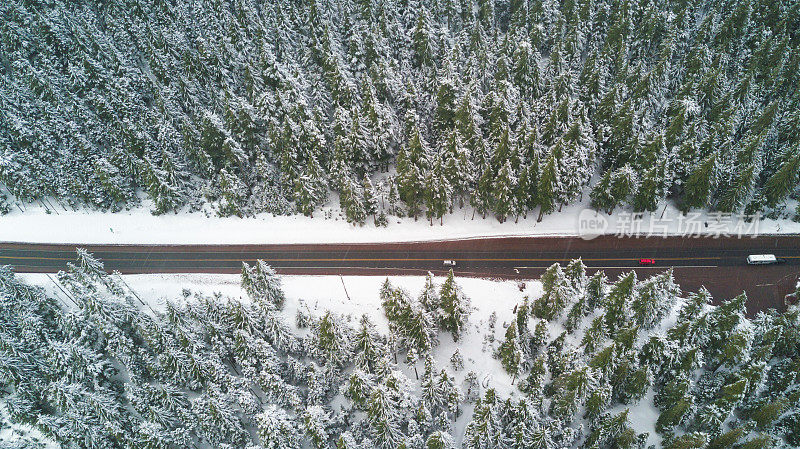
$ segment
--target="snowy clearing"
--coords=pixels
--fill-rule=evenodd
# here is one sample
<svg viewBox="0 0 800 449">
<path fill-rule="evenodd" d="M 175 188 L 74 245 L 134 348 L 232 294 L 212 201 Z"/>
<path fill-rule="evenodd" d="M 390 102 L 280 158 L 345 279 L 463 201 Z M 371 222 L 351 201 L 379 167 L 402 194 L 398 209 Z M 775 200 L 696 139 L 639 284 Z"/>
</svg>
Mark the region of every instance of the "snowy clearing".
<svg viewBox="0 0 800 449">
<path fill-rule="evenodd" d="M 311 218 L 300 215 L 283 216 L 261 215 L 252 218 L 220 217 L 185 212 L 153 216 L 147 206 L 116 213 L 85 210 L 48 212 L 42 207 L 29 206 L 23 214 L 18 209 L 0 218 L 0 241 L 13 242 L 105 244 L 249 244 L 292 243 L 358 243 L 457 239 L 502 236 L 569 236 L 586 235 L 588 230 L 579 226 L 579 219 L 597 219 L 603 234 L 674 235 L 768 234 L 800 234 L 800 224 L 788 218 L 774 220 L 762 218 L 758 223 L 739 222 L 736 218 L 720 218 L 706 212 L 683 215 L 670 203 L 652 214 L 644 214 L 641 221 L 631 221 L 631 212 L 619 209 L 610 216 L 587 211 L 588 201 L 564 207 L 562 211 L 545 216 L 542 222 L 536 223 L 536 213 L 503 223 L 490 216 L 483 220 L 479 214 L 472 219 L 472 209 L 464 208 L 444 217 L 443 226 L 436 223 L 432 226 L 424 219 L 391 217 L 387 228 L 373 226 L 371 220 L 363 227 L 354 226 L 343 220 L 337 207 L 325 207 Z"/>
</svg>

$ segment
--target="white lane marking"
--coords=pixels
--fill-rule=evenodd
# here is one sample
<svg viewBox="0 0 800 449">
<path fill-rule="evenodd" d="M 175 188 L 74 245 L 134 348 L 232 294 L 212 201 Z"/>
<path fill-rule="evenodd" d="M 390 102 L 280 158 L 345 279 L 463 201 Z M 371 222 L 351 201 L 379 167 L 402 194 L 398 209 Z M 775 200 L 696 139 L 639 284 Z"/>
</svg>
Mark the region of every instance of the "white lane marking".
<svg viewBox="0 0 800 449">
<path fill-rule="evenodd" d="M 680 266 L 591 266 L 587 265 L 586 268 L 595 269 L 655 269 L 678 268 L 717 268 L 720 266 L 712 265 L 700 265 L 686 266 L 688 265 Z M 546 269 L 547 267 L 540 266 L 542 267 L 512 267 L 515 269 Z"/>
</svg>

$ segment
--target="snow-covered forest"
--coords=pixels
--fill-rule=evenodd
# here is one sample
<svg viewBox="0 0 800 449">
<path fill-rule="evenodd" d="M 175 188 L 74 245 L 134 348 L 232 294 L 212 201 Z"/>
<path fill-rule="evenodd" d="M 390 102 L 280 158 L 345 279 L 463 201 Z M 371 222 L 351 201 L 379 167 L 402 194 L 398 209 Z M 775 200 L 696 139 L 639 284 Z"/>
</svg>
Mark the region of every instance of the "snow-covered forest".
<svg viewBox="0 0 800 449">
<path fill-rule="evenodd" d="M 594 209 L 610 211 L 621 204 L 637 211 L 654 210 L 663 199 L 671 198 L 683 209 L 782 213 L 786 199 L 797 194 L 800 138 L 800 3 L 788 0 L 663 1 L 593 0 L 274 0 L 121 1 L 5 0 L 0 11 L 0 211 L 32 203 L 118 210 L 151 198 L 154 213 L 211 206 L 219 215 L 312 213 L 327 201 L 338 201 L 348 221 L 386 223 L 391 215 L 435 219 L 464 204 L 502 221 L 531 213 L 540 218 L 588 194 Z"/>
<path fill-rule="evenodd" d="M 240 299 L 188 290 L 158 306 L 140 296 L 119 274 L 106 274 L 100 261 L 80 250 L 75 264 L 51 279 L 50 290 L 25 283 L 7 267 L 0 269 L 0 447 L 183 448 L 489 449 L 606 448 L 787 448 L 800 446 L 800 310 L 795 306 L 782 313 L 771 311 L 749 319 L 744 316 L 745 295 L 712 307 L 707 290 L 684 295 L 668 271 L 640 281 L 632 271 L 611 282 L 601 273 L 588 276 L 580 260 L 547 269 L 535 294 L 521 298 L 511 310 L 497 310 L 476 324 L 475 311 L 505 303 L 488 298 L 468 298 L 453 275 L 426 278 L 421 292 L 410 292 L 387 281 L 373 295 L 382 312 L 378 319 L 326 310 L 299 309 L 290 320 L 282 312 L 287 301 L 281 280 L 264 262 L 242 267 L 241 287 L 248 297 Z M 475 374 L 475 365 L 489 366 L 496 359 L 511 382 Z"/>
</svg>

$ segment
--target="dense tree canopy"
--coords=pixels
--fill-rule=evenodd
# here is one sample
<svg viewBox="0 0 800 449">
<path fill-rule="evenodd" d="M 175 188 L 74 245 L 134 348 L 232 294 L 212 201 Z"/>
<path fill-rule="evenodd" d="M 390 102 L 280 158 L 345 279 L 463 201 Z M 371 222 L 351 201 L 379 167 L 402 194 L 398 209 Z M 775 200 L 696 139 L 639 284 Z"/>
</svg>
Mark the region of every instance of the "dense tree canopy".
<svg viewBox="0 0 800 449">
<path fill-rule="evenodd" d="M 282 0 L 120 1 L 7 0 L 0 10 L 0 210 L 54 197 L 62 206 L 84 204 L 115 210 L 140 203 L 143 194 L 151 199 L 155 214 L 210 202 L 221 215 L 247 215 L 260 212 L 310 214 L 326 200 L 328 188 L 338 192 L 347 220 L 362 223 L 371 214 L 368 197 L 398 190 L 407 210 L 393 207 L 384 212 L 417 216 L 425 210 L 431 222 L 467 200 L 482 214 L 493 213 L 501 221 L 539 208 L 544 215 L 576 199 L 598 174 L 591 199 L 599 210 L 630 204 L 637 210 L 651 210 L 668 195 L 687 208 L 708 207 L 731 212 L 773 209 L 797 192 L 800 109 L 800 15 L 797 4 L 788 0 L 672 1 L 431 0 L 295 1 Z M 373 176 L 376 192 L 367 192 L 363 176 Z"/>
</svg>

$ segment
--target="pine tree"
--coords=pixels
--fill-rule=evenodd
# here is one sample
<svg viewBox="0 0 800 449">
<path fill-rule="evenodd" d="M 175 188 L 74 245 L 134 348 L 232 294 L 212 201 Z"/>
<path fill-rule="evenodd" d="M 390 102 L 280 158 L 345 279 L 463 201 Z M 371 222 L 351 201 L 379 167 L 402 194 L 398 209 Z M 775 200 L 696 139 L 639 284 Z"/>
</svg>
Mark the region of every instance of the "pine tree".
<svg viewBox="0 0 800 449">
<path fill-rule="evenodd" d="M 611 193 L 612 173 L 611 171 L 606 171 L 599 182 L 594 186 L 590 194 L 591 207 L 598 211 L 602 210 L 610 214 L 612 213 L 617 204 Z"/>
<path fill-rule="evenodd" d="M 425 278 L 425 284 L 418 298 L 419 302 L 425 311 L 438 319 L 439 313 L 440 315 L 441 300 L 440 296 L 436 293 L 436 286 L 433 274 L 429 272 Z"/>
<path fill-rule="evenodd" d="M 522 364 L 524 363 L 522 350 L 520 346 L 518 334 L 515 321 L 512 321 L 505 333 L 505 338 L 498 349 L 498 355 L 505 370 L 514 378 L 519 374 L 522 368 Z"/>
<path fill-rule="evenodd" d="M 705 447 L 708 441 L 708 436 L 706 433 L 698 432 L 694 432 L 677 437 L 674 439 L 667 445 L 664 447 L 671 449 L 683 449 L 700 448 Z"/>
<path fill-rule="evenodd" d="M 316 158 L 311 157 L 305 170 L 295 181 L 294 186 L 294 195 L 298 211 L 309 217 L 313 217 L 313 213 L 316 208 L 325 202 L 327 195 L 327 185 L 321 168 Z"/>
<path fill-rule="evenodd" d="M 438 78 L 438 89 L 436 93 L 436 108 L 434 116 L 434 126 L 441 135 L 454 129 L 456 117 L 456 89 L 453 83 L 452 74 L 449 72 Z"/>
<path fill-rule="evenodd" d="M 767 203 L 770 207 L 774 207 L 782 201 L 786 196 L 790 192 L 796 188 L 798 179 L 800 175 L 800 149 L 795 149 L 792 156 L 790 151 L 785 160 L 778 170 L 767 180 L 764 186 L 764 193 Z"/>
<path fill-rule="evenodd" d="M 557 191 L 561 176 L 558 170 L 558 162 L 555 158 L 555 156 L 552 152 L 548 157 L 539 179 L 537 188 L 538 197 L 536 202 L 540 207 L 540 212 L 537 221 L 541 221 L 544 215 L 552 212 L 555 208 Z"/>
<path fill-rule="evenodd" d="M 547 269 L 541 278 L 544 294 L 534 302 L 532 309 L 532 314 L 539 318 L 551 321 L 558 317 L 566 307 L 571 296 L 564 273 L 559 264 L 555 263 Z"/>
<path fill-rule="evenodd" d="M 469 449 L 479 449 L 489 447 L 505 447 L 505 438 L 497 408 L 498 408 L 496 393 L 493 389 L 489 389 L 481 399 L 476 404 L 472 419 L 466 426 L 462 447 Z"/>
<path fill-rule="evenodd" d="M 599 388 L 599 374 L 594 370 L 586 366 L 583 366 L 561 375 L 555 380 L 555 384 L 557 393 L 551 404 L 551 413 L 557 417 L 568 420 L 576 413 L 578 408 L 582 405 L 593 392 Z"/>
<path fill-rule="evenodd" d="M 398 424 L 398 419 L 396 407 L 384 386 L 378 386 L 372 393 L 367 403 L 367 415 L 373 435 L 379 447 L 384 448 L 394 448 L 400 440 L 401 436 Z"/>
<path fill-rule="evenodd" d="M 668 183 L 666 179 L 665 161 L 657 161 L 655 165 L 646 171 L 636 192 L 633 197 L 632 202 L 633 209 L 638 212 L 645 211 L 654 212 L 657 208 L 659 203 L 665 195 L 665 190 L 664 186 Z"/>
<path fill-rule="evenodd" d="M 638 293 L 630 306 L 633 311 L 633 319 L 636 324 L 646 329 L 650 329 L 662 321 L 680 295 L 680 288 L 673 282 L 672 269 L 661 274 L 652 277 L 639 284 L 636 288 Z"/>
<path fill-rule="evenodd" d="M 636 282 L 636 273 L 632 271 L 628 273 L 621 275 L 617 281 L 611 288 L 605 300 L 604 306 L 606 310 L 604 318 L 605 328 L 612 333 L 616 330 L 627 326 L 631 317 L 630 303 L 638 301 L 635 288 Z"/>
<path fill-rule="evenodd" d="M 494 200 L 494 211 L 499 221 L 504 222 L 509 215 L 513 214 L 516 209 L 514 190 L 517 183 L 517 179 L 510 164 L 510 161 L 506 160 L 505 164 L 501 168 L 497 174 L 493 184 L 492 193 Z"/>
<path fill-rule="evenodd" d="M 753 191 L 758 174 L 756 163 L 752 163 L 744 167 L 738 168 L 733 180 L 730 185 L 722 194 L 716 205 L 717 209 L 724 212 L 736 212 L 743 208 Z"/>
<path fill-rule="evenodd" d="M 378 199 L 377 192 L 372 182 L 369 177 L 365 175 L 362 185 L 364 211 L 367 216 L 373 216 L 375 222 L 377 225 L 378 215 L 377 217 L 378 209 Z"/>
<path fill-rule="evenodd" d="M 512 72 L 512 78 L 523 96 L 531 98 L 538 98 L 541 93 L 541 82 L 539 70 L 539 57 L 538 53 L 534 51 L 529 42 L 523 41 L 518 44 L 514 54 Z M 518 2 L 523 4 L 517 9 L 521 11 L 525 10 L 524 2 Z"/>
<path fill-rule="evenodd" d="M 301 448 L 301 442 L 297 435 L 297 424 L 283 410 L 272 405 L 256 416 L 256 420 L 260 437 L 263 447 L 270 449 L 278 449 L 282 448 L 297 449 Z"/>
<path fill-rule="evenodd" d="M 433 218 L 438 218 L 442 225 L 442 217 L 448 210 L 452 201 L 453 189 L 449 184 L 445 176 L 446 170 L 443 159 L 437 155 L 431 163 L 431 170 L 425 175 L 425 187 L 424 194 L 426 209 L 426 214 L 433 226 Z"/>
<path fill-rule="evenodd" d="M 439 302 L 441 311 L 439 317 L 439 324 L 441 328 L 451 333 L 454 340 L 458 340 L 464 329 L 470 313 L 470 300 L 462 293 L 460 286 L 454 281 L 454 271 L 450 269 L 446 278 L 439 291 Z"/>
<path fill-rule="evenodd" d="M 344 328 L 332 314 L 329 310 L 325 314 L 314 327 L 311 342 L 312 353 L 329 363 L 337 365 L 342 365 L 349 355 L 351 350 L 351 344 L 349 336 Z"/>
<path fill-rule="evenodd" d="M 474 181 L 475 171 L 474 163 L 471 159 L 468 149 L 464 146 L 461 137 L 457 128 L 451 130 L 444 139 L 440 139 L 444 146 L 440 149 L 440 153 L 443 160 L 443 171 L 444 177 L 447 183 L 452 189 L 452 200 L 450 204 L 451 213 L 456 199 L 459 199 L 459 206 L 463 206 L 463 200 L 464 196 L 470 189 Z"/>
<path fill-rule="evenodd" d="M 285 300 L 285 295 L 282 289 L 281 281 L 274 270 L 262 260 L 258 260 L 254 268 L 246 263 L 243 263 L 241 275 L 241 282 L 242 286 L 253 301 L 267 309 L 276 308 L 280 309 L 283 305 Z"/>
<path fill-rule="evenodd" d="M 433 63 L 434 53 L 430 30 L 430 20 L 426 9 L 422 7 L 419 12 L 411 38 L 412 42 L 412 47 L 414 51 L 414 63 L 416 67 L 430 67 Z"/>
<path fill-rule="evenodd" d="M 453 449 L 456 447 L 454 442 L 452 438 L 448 433 L 441 431 L 432 432 L 426 441 L 425 445 L 425 449 Z"/>
<path fill-rule="evenodd" d="M 306 409 L 302 418 L 305 431 L 314 448 L 320 449 L 327 446 L 329 437 L 327 429 L 328 423 L 330 418 L 325 410 L 319 406 L 311 406 Z"/>
<path fill-rule="evenodd" d="M 414 128 L 410 137 L 407 147 L 401 147 L 400 151 L 397 158 L 397 181 L 399 196 L 405 203 L 408 209 L 409 214 L 416 218 L 423 199 L 424 190 L 425 186 L 423 173 L 421 165 L 423 160 L 427 157 L 427 152 L 421 135 L 418 129 Z"/>
<path fill-rule="evenodd" d="M 690 208 L 701 208 L 705 207 L 709 204 L 711 196 L 716 186 L 717 158 L 716 152 L 703 160 L 690 175 L 686 182 L 684 198 L 684 206 L 687 210 Z"/>
<path fill-rule="evenodd" d="M 638 188 L 638 182 L 635 171 L 630 165 L 626 165 L 621 168 L 613 172 L 611 176 L 610 195 L 615 205 L 626 203 L 629 197 L 635 194 Z"/>
<path fill-rule="evenodd" d="M 355 365 L 367 372 L 374 373 L 379 360 L 384 354 L 384 347 L 377 334 L 374 326 L 366 315 L 362 315 L 359 323 L 359 327 L 353 339 L 353 349 L 355 353 Z"/>
<path fill-rule="evenodd" d="M 247 193 L 246 188 L 239 178 L 227 170 L 223 168 L 218 175 L 218 183 L 220 191 L 220 199 L 218 212 L 220 216 L 226 216 L 235 215 L 239 217 L 243 215 L 244 204 Z"/>
<path fill-rule="evenodd" d="M 435 413 L 443 403 L 442 398 L 442 392 L 436 382 L 434 362 L 430 356 L 425 359 L 425 368 L 420 380 L 421 398 L 431 413 Z"/>
</svg>

